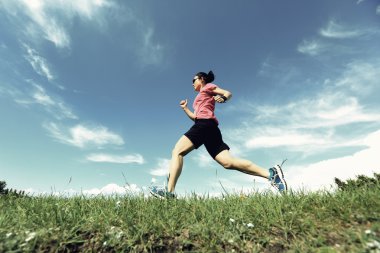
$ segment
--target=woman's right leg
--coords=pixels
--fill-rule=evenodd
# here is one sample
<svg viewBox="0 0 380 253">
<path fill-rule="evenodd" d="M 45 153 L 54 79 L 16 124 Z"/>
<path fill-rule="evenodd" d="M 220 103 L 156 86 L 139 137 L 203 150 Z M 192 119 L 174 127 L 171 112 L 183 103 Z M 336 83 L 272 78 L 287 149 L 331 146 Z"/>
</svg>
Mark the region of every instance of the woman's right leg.
<svg viewBox="0 0 380 253">
<path fill-rule="evenodd" d="M 172 156 L 170 166 L 169 174 L 168 187 L 168 191 L 173 193 L 178 179 L 182 171 L 183 163 L 183 157 L 193 150 L 195 148 L 193 144 L 190 140 L 189 138 L 184 135 L 178 140 L 172 152 Z"/>
</svg>

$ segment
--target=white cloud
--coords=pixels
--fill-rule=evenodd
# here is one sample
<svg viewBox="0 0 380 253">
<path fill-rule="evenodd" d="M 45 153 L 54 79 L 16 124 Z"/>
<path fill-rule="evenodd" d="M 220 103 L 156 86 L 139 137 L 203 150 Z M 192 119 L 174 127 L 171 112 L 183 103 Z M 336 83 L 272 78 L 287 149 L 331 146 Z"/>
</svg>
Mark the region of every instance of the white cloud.
<svg viewBox="0 0 380 253">
<path fill-rule="evenodd" d="M 316 40 L 304 40 L 303 42 L 299 44 L 297 48 L 298 52 L 305 54 L 307 54 L 313 56 L 319 55 L 321 53 L 326 50 L 326 46 L 321 42 Z"/>
<path fill-rule="evenodd" d="M 154 30 L 152 27 L 148 27 L 145 31 L 143 35 L 143 45 L 140 50 L 140 54 L 142 58 L 142 63 L 149 65 L 150 64 L 156 65 L 162 62 L 163 54 L 163 47 L 160 43 L 154 42 L 153 36 L 154 34 Z"/>
<path fill-rule="evenodd" d="M 81 148 L 93 147 L 100 148 L 107 145 L 123 145 L 124 141 L 122 137 L 116 134 L 111 132 L 106 128 L 102 126 L 91 127 L 86 127 L 82 125 L 77 125 L 69 129 L 65 132 L 61 127 L 54 123 L 48 123 L 43 125 L 44 128 L 49 131 L 49 132 L 52 137 L 65 144 L 72 145 Z"/>
<path fill-rule="evenodd" d="M 52 96 L 47 93 L 45 89 L 41 86 L 36 84 L 32 84 L 35 89 L 31 94 L 32 100 L 30 101 L 26 98 L 25 98 L 21 100 L 16 100 L 17 103 L 31 104 L 35 103 L 44 106 L 44 109 L 50 113 L 55 117 L 58 119 L 64 119 L 62 118 L 73 119 L 77 119 L 78 117 L 66 106 L 64 102 L 60 101 L 60 99 L 56 97 L 52 98 Z"/>
<path fill-rule="evenodd" d="M 90 197 L 100 195 L 132 195 L 139 194 L 143 192 L 143 190 L 135 184 L 131 184 L 123 186 L 119 186 L 119 185 L 114 183 L 110 183 L 101 188 L 94 188 L 80 191 L 72 189 L 66 189 L 68 190 L 50 192 L 42 191 L 36 189 L 30 188 L 23 190 L 29 195 L 48 195 L 69 197 L 71 196 L 84 195 Z"/>
<path fill-rule="evenodd" d="M 327 149 L 333 147 L 347 147 L 347 143 L 354 146 L 362 144 L 357 140 L 365 133 L 357 129 L 355 136 L 335 130 L 353 124 L 380 124 L 380 114 L 376 108 L 372 108 L 360 103 L 361 99 L 367 100 L 369 94 L 373 95 L 377 88 L 380 77 L 380 64 L 376 62 L 366 62 L 356 61 L 347 64 L 341 74 L 333 79 L 326 79 L 322 84 L 322 89 L 313 96 L 279 105 L 262 104 L 258 105 L 247 102 L 240 105 L 240 109 L 251 114 L 250 119 L 243 123 L 240 129 L 235 129 L 230 131 L 235 140 L 242 142 L 249 148 L 260 148 L 287 147 L 301 151 L 307 147 L 306 150 L 315 149 Z"/>
<path fill-rule="evenodd" d="M 26 25 L 28 35 L 32 36 L 33 38 L 38 39 L 42 35 L 43 38 L 54 43 L 56 47 L 60 48 L 64 48 L 70 46 L 70 39 L 63 25 L 58 23 L 56 19 L 53 15 L 49 15 L 49 13 L 46 8 L 49 6 L 49 2 L 45 1 L 35 0 L 29 1 L 25 0 L 20 2 L 21 5 L 19 6 L 21 11 L 25 11 L 25 14 L 33 21 Z"/>
<path fill-rule="evenodd" d="M 88 195 L 114 195 L 137 194 L 143 191 L 135 184 L 133 184 L 125 186 L 120 186 L 114 183 L 111 183 L 107 185 L 99 189 L 100 188 L 95 188 L 83 191 L 83 194 Z"/>
<path fill-rule="evenodd" d="M 332 20 L 330 20 L 327 26 L 327 27 L 321 29 L 320 31 L 320 35 L 324 37 L 331 38 L 342 39 L 349 38 L 353 38 L 365 35 L 365 34 L 372 33 L 372 31 L 367 29 L 357 29 L 349 28 L 337 23 L 336 21 Z"/>
<path fill-rule="evenodd" d="M 281 134 L 277 134 L 273 136 L 258 136 L 252 138 L 245 143 L 248 148 L 268 148 L 282 146 L 294 146 L 317 145 L 325 145 L 328 143 L 327 141 L 308 134 L 290 133 L 286 133 L 282 132 Z"/>
<path fill-rule="evenodd" d="M 376 8 L 376 14 L 379 15 L 380 15 L 380 6 L 379 4 Z"/>
<path fill-rule="evenodd" d="M 46 89 L 30 80 L 26 81 L 31 84 L 32 89 L 29 88 L 29 86 L 23 87 L 19 89 L 14 86 L 7 86 L 0 88 L 0 94 L 2 93 L 6 95 L 18 104 L 27 107 L 34 105 L 38 105 L 42 106 L 44 110 L 59 120 L 66 119 L 78 119 L 78 117 L 73 113 L 71 109 L 67 107 L 65 103 L 59 98 L 47 92 Z"/>
<path fill-rule="evenodd" d="M 119 4 L 114 1 L 104 0 L 83 0 L 79 1 L 75 0 L 23 0 L 19 1 L 0 1 L 0 11 L 3 9 L 10 17 L 11 24 L 23 29 L 14 29 L 14 31 L 22 40 L 32 44 L 39 44 L 43 41 L 47 40 L 54 44 L 58 49 L 70 49 L 72 43 L 70 33 L 75 22 L 79 21 L 84 23 L 90 27 L 96 26 L 97 31 L 109 34 L 111 22 L 113 26 L 122 24 L 130 35 L 128 38 L 128 49 L 139 56 L 140 63 L 144 66 L 149 65 L 162 65 L 165 47 L 154 38 L 154 26 L 148 22 L 144 15 L 138 15 L 130 8 L 125 3 Z M 107 16 L 111 13 L 112 17 Z"/>
<path fill-rule="evenodd" d="M 108 154 L 103 154 L 100 153 L 96 154 L 91 154 L 86 157 L 87 161 L 97 162 L 116 163 L 126 164 L 131 163 L 143 164 L 144 162 L 142 155 L 138 154 L 136 154 L 120 156 Z"/>
<path fill-rule="evenodd" d="M 352 155 L 322 161 L 302 167 L 290 167 L 285 170 L 287 181 L 291 188 L 296 189 L 316 190 L 325 189 L 329 189 L 334 183 L 334 178 L 336 177 L 342 180 L 352 179 L 359 175 L 373 176 L 374 172 L 379 173 L 380 171 L 379 157 L 380 151 L 380 130 L 370 133 L 364 140 L 364 144 L 368 147 Z"/>
<path fill-rule="evenodd" d="M 0 7 L 4 8 L 9 14 L 15 17 L 19 17 L 21 12 L 28 17 L 28 20 L 23 20 L 24 32 L 36 40 L 43 38 L 53 43 L 58 48 L 65 48 L 70 47 L 71 39 L 67 29 L 73 25 L 74 18 L 79 17 L 82 21 L 90 20 L 94 22 L 102 22 L 106 20 L 102 18 L 101 10 L 115 6 L 112 2 L 104 0 L 83 0 L 79 1 L 73 0 L 58 1 L 54 0 L 24 0 L 20 1 L 3 1 Z"/>
<path fill-rule="evenodd" d="M 46 106 L 52 106 L 56 105 L 56 104 L 46 92 L 43 88 L 43 87 L 38 85 L 34 85 L 34 86 L 36 89 L 36 90 L 32 95 L 33 98 L 36 103 Z"/>
<path fill-rule="evenodd" d="M 168 159 L 167 159 L 162 158 L 158 159 L 158 164 L 156 168 L 151 170 L 150 173 L 151 175 L 156 176 L 167 176 L 169 172 L 170 160 Z"/>
<path fill-rule="evenodd" d="M 119 135 L 109 132 L 107 128 L 101 126 L 90 129 L 81 125 L 78 125 L 70 129 L 70 133 L 72 137 L 71 141 L 75 146 L 82 147 L 89 143 L 93 143 L 100 146 L 106 145 L 108 144 L 123 145 L 124 143 L 123 139 Z"/>
<path fill-rule="evenodd" d="M 341 126 L 355 123 L 376 122 L 380 122 L 380 114 L 372 111 L 366 111 L 358 102 L 357 98 L 348 96 L 346 94 L 338 92 L 334 93 L 322 92 L 315 98 L 311 98 L 290 103 L 286 105 L 276 106 L 255 106 L 255 115 L 254 122 L 261 122 L 261 124 L 253 123 L 249 124 L 240 131 L 240 133 L 245 141 L 247 147 L 254 148 L 284 146 L 290 147 L 311 145 L 313 146 L 330 145 L 337 140 L 332 140 L 332 133 L 331 129 Z M 253 107 L 250 104 L 245 107 Z"/>
<path fill-rule="evenodd" d="M 195 151 L 192 152 L 197 152 L 192 158 L 198 165 L 200 167 L 205 168 L 209 168 L 216 164 L 216 161 L 211 157 L 203 146 L 202 147 Z"/>
<path fill-rule="evenodd" d="M 24 44 L 24 46 L 27 51 L 27 56 L 25 57 L 32 66 L 35 71 L 40 75 L 45 77 L 50 81 L 54 79 L 54 77 L 51 72 L 48 66 L 46 59 L 45 59 L 38 54 L 37 51 L 29 47 L 28 45 Z"/>
<path fill-rule="evenodd" d="M 359 95 L 367 95 L 371 93 L 375 88 L 378 88 L 380 77 L 380 63 L 360 62 L 354 62 L 347 64 L 346 70 L 345 70 L 340 78 L 336 82 L 336 86 L 343 88 L 348 88 L 356 94 Z"/>
<path fill-rule="evenodd" d="M 231 194 L 249 194 L 253 192 L 260 191 L 272 191 L 272 187 L 267 179 L 262 178 L 253 176 L 238 172 L 233 172 L 227 177 L 218 177 L 210 182 L 210 186 L 213 191 L 210 195 L 216 197 L 221 195 L 225 195 L 226 193 Z"/>
</svg>

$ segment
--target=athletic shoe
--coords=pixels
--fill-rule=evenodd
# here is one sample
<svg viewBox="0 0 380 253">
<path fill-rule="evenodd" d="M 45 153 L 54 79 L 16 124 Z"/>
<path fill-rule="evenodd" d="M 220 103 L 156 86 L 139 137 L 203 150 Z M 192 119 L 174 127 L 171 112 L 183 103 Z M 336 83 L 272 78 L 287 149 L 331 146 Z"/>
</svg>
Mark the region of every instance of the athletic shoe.
<svg viewBox="0 0 380 253">
<path fill-rule="evenodd" d="M 270 174 L 270 178 L 269 178 L 271 185 L 277 189 L 280 193 L 287 191 L 287 184 L 284 178 L 284 177 L 281 166 L 280 165 L 276 165 L 276 166 L 269 169 Z M 284 162 L 281 164 L 282 165 Z"/>
<path fill-rule="evenodd" d="M 167 188 L 165 187 L 154 186 L 150 186 L 149 189 L 151 194 L 156 197 L 162 199 L 172 199 L 176 198 L 176 195 L 174 193 L 167 191 Z"/>
</svg>

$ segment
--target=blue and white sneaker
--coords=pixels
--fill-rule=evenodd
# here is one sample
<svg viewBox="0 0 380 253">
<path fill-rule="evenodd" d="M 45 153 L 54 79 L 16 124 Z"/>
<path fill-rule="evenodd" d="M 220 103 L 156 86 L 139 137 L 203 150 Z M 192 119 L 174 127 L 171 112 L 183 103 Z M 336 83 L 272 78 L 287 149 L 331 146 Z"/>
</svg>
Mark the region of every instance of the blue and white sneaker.
<svg viewBox="0 0 380 253">
<path fill-rule="evenodd" d="M 173 193 L 168 191 L 167 188 L 168 187 L 151 186 L 149 188 L 151 194 L 155 197 L 162 199 L 175 199 L 176 197 L 177 196 Z"/>
<path fill-rule="evenodd" d="M 269 171 L 270 175 L 269 180 L 272 186 L 276 188 L 280 193 L 287 191 L 287 184 L 284 178 L 284 176 L 282 171 L 282 167 L 281 167 L 286 160 L 280 165 L 277 165 L 269 169 Z"/>
</svg>

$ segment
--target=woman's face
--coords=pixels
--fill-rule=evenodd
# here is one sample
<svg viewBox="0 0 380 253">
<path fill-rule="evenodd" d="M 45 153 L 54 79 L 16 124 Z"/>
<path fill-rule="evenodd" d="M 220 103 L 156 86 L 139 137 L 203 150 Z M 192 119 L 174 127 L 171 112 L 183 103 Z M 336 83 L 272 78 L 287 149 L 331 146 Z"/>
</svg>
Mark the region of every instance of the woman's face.
<svg viewBox="0 0 380 253">
<path fill-rule="evenodd" d="M 202 80 L 197 76 L 196 75 L 193 79 L 193 84 L 194 90 L 199 92 L 201 88 L 202 84 Z"/>
</svg>

